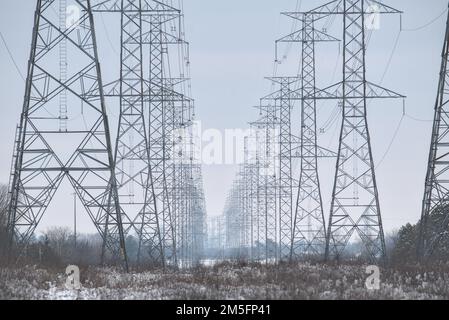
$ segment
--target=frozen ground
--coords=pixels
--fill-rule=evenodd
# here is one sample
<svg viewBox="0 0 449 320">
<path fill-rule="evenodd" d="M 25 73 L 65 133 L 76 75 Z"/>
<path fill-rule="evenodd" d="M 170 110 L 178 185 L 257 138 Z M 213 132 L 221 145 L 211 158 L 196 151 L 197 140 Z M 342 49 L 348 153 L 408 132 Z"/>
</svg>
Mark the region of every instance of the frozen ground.
<svg viewBox="0 0 449 320">
<path fill-rule="evenodd" d="M 69 290 L 65 288 L 66 277 L 63 270 L 59 273 L 28 266 L 20 270 L 0 269 L 0 299 L 105 299 L 109 300 L 136 299 L 285 299 L 449 299 L 449 273 L 444 271 L 423 272 L 415 268 L 399 270 L 382 270 L 379 290 L 366 290 L 365 283 L 367 276 L 365 266 L 341 266 L 337 267 L 303 264 L 277 267 L 273 266 L 253 266 L 222 264 L 211 267 L 198 268 L 190 272 L 181 272 L 164 274 L 160 271 L 124 274 L 113 269 L 103 268 L 92 268 L 81 270 L 82 289 L 78 290 Z"/>
</svg>

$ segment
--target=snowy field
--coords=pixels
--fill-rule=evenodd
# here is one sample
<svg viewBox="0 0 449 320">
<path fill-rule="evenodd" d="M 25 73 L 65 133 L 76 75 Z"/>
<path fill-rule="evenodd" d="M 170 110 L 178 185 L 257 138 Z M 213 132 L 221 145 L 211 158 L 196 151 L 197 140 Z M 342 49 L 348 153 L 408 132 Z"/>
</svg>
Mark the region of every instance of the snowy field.
<svg viewBox="0 0 449 320">
<path fill-rule="evenodd" d="M 187 272 L 174 272 L 165 274 L 160 271 L 124 274 L 113 269 L 103 268 L 80 269 L 81 286 L 80 290 L 68 290 L 65 286 L 67 278 L 63 269 L 59 272 L 40 269 L 33 267 L 26 267 L 20 270 L 0 269 L 0 299 L 75 299 L 114 300 L 135 299 L 144 300 L 167 299 L 205 299 L 220 300 L 233 299 L 237 300 L 246 299 L 262 300 L 267 299 L 418 299 L 449 299 L 449 273 L 444 271 L 422 272 L 415 268 L 405 269 L 400 271 L 391 269 L 381 271 L 379 290 L 368 290 L 365 284 L 367 277 L 366 266 L 340 266 L 336 267 L 304 264 L 275 267 L 276 266 L 257 266 L 221 264 L 211 267 L 203 267 Z"/>
</svg>

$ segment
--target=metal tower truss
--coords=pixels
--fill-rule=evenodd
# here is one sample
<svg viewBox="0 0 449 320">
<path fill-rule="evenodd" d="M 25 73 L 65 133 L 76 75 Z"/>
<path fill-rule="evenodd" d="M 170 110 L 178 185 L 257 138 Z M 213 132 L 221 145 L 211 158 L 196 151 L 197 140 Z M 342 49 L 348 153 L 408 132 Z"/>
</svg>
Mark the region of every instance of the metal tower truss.
<svg viewBox="0 0 449 320">
<path fill-rule="evenodd" d="M 258 132 L 254 132 L 254 128 L 252 128 L 249 136 L 245 138 L 245 158 L 244 163 L 245 169 L 243 178 L 245 182 L 245 192 L 246 196 L 245 200 L 245 222 L 247 245 L 249 248 L 249 253 L 248 253 L 250 260 L 254 261 L 256 258 L 258 240 L 257 236 L 258 224 L 257 214 L 258 204 L 258 194 L 257 190 L 258 186 L 258 177 L 259 173 L 257 149 L 258 139 Z"/>
<path fill-rule="evenodd" d="M 119 257 L 127 269 L 127 262 L 122 221 L 124 217 L 120 207 L 114 175 L 114 166 L 108 121 L 102 91 L 102 82 L 98 57 L 92 12 L 89 0 L 69 1 L 83 9 L 78 22 L 61 29 L 57 13 L 66 9 L 59 10 L 57 0 L 38 0 L 35 13 L 32 43 L 27 75 L 25 98 L 16 140 L 10 189 L 11 197 L 8 227 L 11 237 L 19 247 L 19 252 L 27 244 L 65 178 L 69 181 L 103 239 L 104 247 L 115 258 Z M 58 64 L 60 43 L 65 43 L 68 65 L 63 66 L 63 72 Z M 95 90 L 99 94 L 93 98 L 88 93 Z"/>
<path fill-rule="evenodd" d="M 250 221 L 249 219 L 251 215 L 248 210 L 249 208 L 248 203 L 249 197 L 248 178 L 249 180 L 247 163 L 245 160 L 240 166 L 240 171 L 238 174 L 237 186 L 239 190 L 239 210 L 240 214 L 239 218 L 240 230 L 240 236 L 239 257 L 247 259 L 249 258 L 250 239 L 249 235 L 250 227 Z"/>
<path fill-rule="evenodd" d="M 337 39 L 316 29 L 313 15 L 304 14 L 300 19 L 303 25 L 301 29 L 277 41 L 276 44 L 298 42 L 302 43 L 302 52 L 300 97 L 309 97 L 301 100 L 301 114 L 300 157 L 301 167 L 298 192 L 291 239 L 290 258 L 296 259 L 303 255 L 324 255 L 326 240 L 326 230 L 318 170 L 318 157 L 336 157 L 334 153 L 318 146 L 316 127 L 316 99 L 314 99 L 316 90 L 315 67 L 315 43 L 338 41 Z"/>
<path fill-rule="evenodd" d="M 93 0 L 92 8 L 97 12 L 109 13 L 113 12 L 118 13 L 122 13 L 122 4 L 128 13 L 138 13 L 140 12 L 146 16 L 151 15 L 167 14 L 178 10 L 164 3 L 163 4 L 164 0 L 160 1 L 154 0 Z M 123 2 L 127 2 L 130 1 L 134 3 L 134 6 L 128 8 Z"/>
<path fill-rule="evenodd" d="M 159 1 L 128 0 L 123 3 L 123 11 L 121 1 L 100 1 L 95 7 L 95 12 L 112 12 L 121 13 L 122 19 L 126 21 L 126 15 L 140 18 L 132 26 L 138 34 L 130 42 L 140 53 L 132 54 L 130 58 L 140 60 L 139 65 L 132 70 L 141 75 L 140 79 L 143 89 L 139 92 L 134 90 L 126 95 L 133 95 L 144 105 L 141 117 L 144 124 L 143 131 L 137 122 L 129 122 L 130 126 L 138 125 L 128 130 L 120 143 L 126 146 L 136 141 L 130 132 L 139 131 L 138 136 L 146 135 L 146 145 L 147 155 L 133 160 L 140 162 L 147 172 L 137 171 L 134 163 L 124 169 L 133 173 L 133 189 L 137 179 L 141 180 L 140 186 L 142 191 L 148 190 L 148 197 L 146 207 L 155 208 L 151 210 L 143 210 L 137 214 L 132 215 L 132 224 L 144 246 L 150 251 L 150 258 L 154 261 L 161 259 L 172 265 L 177 265 L 177 252 L 192 250 L 192 242 L 191 205 L 193 196 L 191 192 L 192 166 L 186 147 L 190 142 L 190 138 L 177 142 L 177 133 L 184 130 L 188 133 L 193 121 L 194 113 L 193 101 L 184 94 L 189 79 L 185 77 L 184 71 L 180 69 L 180 78 L 171 77 L 170 47 L 175 46 L 183 49 L 175 50 L 177 54 L 186 52 L 185 48 L 189 44 L 182 39 L 181 11 Z M 124 98 L 121 92 L 122 82 L 128 80 L 122 77 L 105 85 L 105 96 Z M 178 242 L 189 249 L 176 250 Z M 184 56 L 179 59 L 188 64 L 188 57 Z M 192 255 L 186 253 L 184 261 L 189 260 Z M 143 180 L 149 175 L 147 183 Z"/>
<path fill-rule="evenodd" d="M 164 61 L 167 50 L 166 45 L 166 40 L 163 35 L 164 33 L 164 24 L 172 19 L 171 15 L 167 16 L 159 15 L 151 15 L 149 21 L 150 30 L 148 35 L 150 55 L 149 80 L 150 105 L 149 116 L 149 138 L 150 162 L 153 178 L 153 184 L 155 192 L 155 199 L 161 211 L 162 223 L 162 234 L 164 249 L 167 259 L 176 265 L 176 243 L 172 215 L 172 204 L 170 200 L 170 181 L 173 173 L 168 162 L 172 159 L 170 152 L 171 137 L 172 127 L 170 123 L 170 116 L 169 105 L 164 91 L 165 85 Z"/>
<path fill-rule="evenodd" d="M 303 97 L 313 99 L 343 99 L 343 118 L 340 136 L 336 170 L 328 229 L 325 255 L 327 259 L 336 258 L 342 258 L 345 250 L 352 237 L 357 234 L 362 241 L 366 250 L 365 255 L 373 261 L 385 258 L 385 245 L 373 159 L 367 120 L 367 98 L 404 98 L 403 96 L 371 83 L 366 80 L 366 67 L 365 63 L 366 49 L 366 15 L 372 14 L 372 9 L 375 5 L 377 13 L 401 13 L 399 11 L 376 1 L 366 0 L 337 0 L 307 12 L 306 14 L 328 16 L 334 14 L 343 15 L 343 33 L 344 57 L 343 82 L 325 89 L 316 91 L 316 97 Z M 303 17 L 304 13 L 285 13 L 294 18 Z"/>
<path fill-rule="evenodd" d="M 148 149 L 149 143 L 146 121 L 144 99 L 145 94 L 144 67 L 142 41 L 143 28 L 142 23 L 142 12 L 132 10 L 139 8 L 140 4 L 138 1 L 123 1 L 122 5 L 121 22 L 121 72 L 119 84 L 120 90 L 119 96 L 120 100 L 120 106 L 119 129 L 117 137 L 116 154 L 116 173 L 119 186 L 119 192 L 125 212 L 133 213 L 131 217 L 133 225 L 136 229 L 139 243 L 137 257 L 138 262 L 143 261 L 142 251 L 147 252 L 151 263 L 164 264 L 165 260 L 162 242 L 161 225 L 154 193 L 154 182 L 150 165 Z"/>
<path fill-rule="evenodd" d="M 228 251 L 232 249 L 233 250 L 239 249 L 240 241 L 239 209 L 238 206 L 238 190 L 235 183 L 234 183 L 231 190 L 228 195 L 226 201 L 224 213 L 225 221 L 226 244 L 226 248 Z M 229 252 L 228 255 L 235 255 Z"/>
<path fill-rule="evenodd" d="M 245 161 L 241 163 L 231 190 L 228 196 L 224 213 L 226 229 L 226 246 L 228 250 L 228 256 L 235 258 L 244 259 L 252 258 L 252 252 L 254 244 L 259 246 L 260 242 L 255 241 L 253 232 L 258 219 L 253 216 L 253 213 L 257 215 L 255 208 L 251 213 L 251 202 L 254 202 L 250 193 L 250 181 L 252 178 L 249 173 L 249 162 Z M 254 183 L 252 187 L 256 188 L 258 184 Z M 245 139 L 245 146 L 247 146 L 248 139 Z M 260 239 L 263 237 L 258 237 L 258 241 L 265 241 Z M 264 236 L 267 230 L 263 229 Z"/>
<path fill-rule="evenodd" d="M 172 152 L 173 162 L 169 164 L 173 167 L 171 184 L 171 193 L 172 213 L 174 221 L 175 236 L 178 261 L 182 267 L 190 265 L 191 260 L 191 249 L 193 245 L 190 216 L 191 206 L 190 191 L 192 148 L 192 128 L 191 117 L 193 106 L 190 100 L 180 101 L 174 105 L 173 113 Z"/>
<path fill-rule="evenodd" d="M 263 250 L 263 247 L 266 243 L 265 239 L 266 233 L 266 228 L 265 207 L 263 195 L 263 185 L 264 181 L 262 179 L 263 165 L 262 160 L 263 148 L 262 140 L 265 140 L 265 129 L 266 124 L 262 121 L 251 123 L 251 133 L 248 139 L 247 158 L 250 174 L 249 199 L 250 197 L 250 218 L 251 224 L 250 228 L 251 238 L 251 259 L 255 261 L 259 261 L 263 259 L 266 250 Z"/>
<path fill-rule="evenodd" d="M 137 262 L 148 261 L 153 264 L 165 264 L 165 259 L 162 240 L 160 216 L 155 197 L 154 185 L 149 158 L 149 148 L 147 108 L 145 104 L 149 102 L 149 81 L 145 79 L 145 65 L 143 47 L 143 37 L 144 33 L 143 14 L 150 15 L 156 14 L 154 10 L 161 9 L 160 5 L 153 2 L 145 2 L 146 8 L 140 0 L 126 0 L 122 1 L 103 1 L 94 5 L 93 12 L 120 13 L 121 28 L 120 47 L 120 79 L 104 86 L 105 97 L 117 97 L 120 101 L 120 114 L 116 141 L 115 158 L 116 176 L 118 183 L 118 190 L 122 207 L 129 217 L 126 230 L 127 235 L 133 231 L 138 235 L 138 243 Z M 94 97 L 97 93 L 94 89 L 90 94 Z M 171 10 L 164 7 L 165 12 Z M 154 7 L 149 7 L 149 3 Z"/>
<path fill-rule="evenodd" d="M 204 193 L 203 191 L 201 166 L 195 156 L 196 152 L 193 149 L 197 147 L 194 138 L 194 125 L 187 128 L 187 136 L 185 139 L 186 147 L 184 151 L 187 157 L 180 167 L 179 173 L 182 173 L 184 176 L 179 187 L 178 194 L 184 200 L 181 202 L 183 206 L 178 208 L 176 216 L 176 231 L 180 237 L 177 241 L 178 246 L 179 258 L 184 266 L 192 266 L 198 263 L 201 257 L 204 248 L 205 206 Z"/>
<path fill-rule="evenodd" d="M 207 222 L 207 238 L 206 247 L 208 250 L 209 255 L 213 258 L 218 259 L 224 259 L 223 244 L 223 232 L 224 234 L 223 215 L 217 216 L 208 217 Z"/>
<path fill-rule="evenodd" d="M 207 216 L 206 211 L 206 205 L 203 184 L 202 167 L 198 164 L 193 164 L 193 181 L 194 187 L 193 200 L 194 204 L 193 209 L 193 225 L 192 229 L 193 233 L 193 257 L 192 259 L 195 266 L 200 262 L 203 257 L 205 247 L 206 235 L 206 227 L 207 229 L 206 220 Z"/>
<path fill-rule="evenodd" d="M 448 91 L 449 77 L 448 65 L 449 53 L 449 15 L 448 17 L 447 24 L 442 55 L 440 78 L 438 88 L 438 93 L 435 106 L 435 112 L 431 143 L 423 203 L 420 235 L 418 243 L 418 254 L 420 258 L 428 259 L 435 253 L 441 240 L 445 237 L 447 237 L 449 225 L 449 215 L 447 210 L 449 198 L 448 158 L 449 136 L 449 111 L 448 107 L 449 99 Z"/>
<path fill-rule="evenodd" d="M 276 135 L 278 140 L 279 148 L 279 152 L 275 154 L 278 158 L 278 162 L 275 169 L 278 174 L 278 216 L 277 214 L 278 222 L 279 244 L 278 259 L 285 260 L 289 258 L 291 250 L 292 232 L 292 218 L 293 188 L 292 153 L 293 143 L 291 125 L 291 115 L 293 104 L 292 86 L 298 81 L 298 77 L 279 77 L 277 78 L 268 78 L 273 82 L 280 86 L 279 90 L 262 99 L 266 101 L 271 101 L 274 105 L 275 113 L 279 108 L 277 124 L 278 123 Z"/>
<path fill-rule="evenodd" d="M 276 104 L 273 105 L 271 99 L 261 99 L 261 103 L 259 107 L 262 117 L 257 121 L 250 124 L 256 126 L 262 131 L 258 145 L 258 153 L 260 156 L 260 165 L 258 187 L 258 197 L 259 201 L 258 218 L 258 225 L 259 245 L 262 246 L 261 251 L 261 256 L 266 262 L 278 260 L 278 212 L 277 207 L 278 185 L 277 177 L 278 167 L 278 134 L 276 131 L 279 125 L 279 121 Z"/>
</svg>

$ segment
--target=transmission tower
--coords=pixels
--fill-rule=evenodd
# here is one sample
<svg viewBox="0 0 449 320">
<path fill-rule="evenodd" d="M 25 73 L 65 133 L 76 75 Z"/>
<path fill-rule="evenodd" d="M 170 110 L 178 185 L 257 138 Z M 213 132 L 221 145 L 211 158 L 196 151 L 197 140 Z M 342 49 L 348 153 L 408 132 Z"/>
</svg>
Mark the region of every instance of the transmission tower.
<svg viewBox="0 0 449 320">
<path fill-rule="evenodd" d="M 191 100 L 181 93 L 175 91 L 175 87 L 185 82 L 186 78 L 172 78 L 168 76 L 170 68 L 168 45 L 186 45 L 181 38 L 181 27 L 178 21 L 181 17 L 180 11 L 160 1 L 146 0 L 111 0 L 99 2 L 93 10 L 102 13 L 120 13 L 122 26 L 122 35 L 121 78 L 105 86 L 106 96 L 111 97 L 119 97 L 122 105 L 119 126 L 121 130 L 117 138 L 117 168 L 121 170 L 116 175 L 121 175 L 120 184 L 121 197 L 126 200 L 127 209 L 130 213 L 131 223 L 139 238 L 138 261 L 146 250 L 152 262 L 165 264 L 166 260 L 172 265 L 177 265 L 176 248 L 176 213 L 173 208 L 179 209 L 186 203 L 174 204 L 174 199 L 182 199 L 175 196 L 175 191 L 186 185 L 187 175 L 182 174 L 185 165 L 176 165 L 174 151 L 176 143 L 174 139 L 174 130 L 191 126 L 192 109 Z M 124 104 L 129 106 L 128 110 L 122 108 Z"/>
<path fill-rule="evenodd" d="M 16 138 L 10 192 L 11 197 L 8 219 L 8 229 L 12 243 L 16 244 L 20 253 L 29 241 L 65 178 L 68 180 L 103 239 L 104 247 L 116 260 L 119 256 L 127 270 L 128 267 L 122 221 L 123 215 L 120 207 L 114 171 L 114 165 L 108 120 L 106 113 L 92 12 L 89 0 L 80 0 L 74 1 L 80 9 L 80 19 L 70 25 L 62 25 L 58 12 L 65 14 L 66 8 L 58 8 L 58 0 L 37 0 L 24 103 Z M 63 54 L 63 60 L 71 61 L 76 58 L 76 63 L 62 66 L 53 58 L 58 57 L 59 48 Z M 99 92 L 96 96 L 90 96 L 91 91 Z"/>
<path fill-rule="evenodd" d="M 277 216 L 278 222 L 278 238 L 279 242 L 278 255 L 277 259 L 284 260 L 289 257 L 292 238 L 292 217 L 293 197 L 292 146 L 291 114 L 293 106 L 292 86 L 298 81 L 298 77 L 274 77 L 269 79 L 280 86 L 279 90 L 263 98 L 263 100 L 274 102 L 275 118 L 279 116 L 276 127 L 279 131 L 275 133 L 278 138 L 278 142 L 279 150 L 276 150 L 276 155 L 279 159 L 275 169 L 278 174 L 278 212 Z"/>
<path fill-rule="evenodd" d="M 250 182 L 249 191 L 250 207 L 249 212 L 250 216 L 251 250 L 251 260 L 259 261 L 263 258 L 262 245 L 265 241 L 265 225 L 266 220 L 263 214 L 262 215 L 264 206 L 262 194 L 263 186 L 262 174 L 263 170 L 262 165 L 262 136 L 265 132 L 264 128 L 265 124 L 260 121 L 249 124 L 251 125 L 251 133 L 247 141 L 248 141 L 247 159 L 250 173 Z"/>
<path fill-rule="evenodd" d="M 435 112 L 428 166 L 426 179 L 420 228 L 420 234 L 418 242 L 418 254 L 420 258 L 429 258 L 438 247 L 440 242 L 448 232 L 449 220 L 448 208 L 449 194 L 448 163 L 448 154 L 449 112 L 448 107 L 449 97 L 448 92 L 449 74 L 448 70 L 449 48 L 449 15 L 448 17 L 443 49 L 439 84 L 435 108 Z"/>
<path fill-rule="evenodd" d="M 318 158 L 335 156 L 332 152 L 318 146 L 317 142 L 316 121 L 316 104 L 315 93 L 316 89 L 315 68 L 315 43 L 338 41 L 337 39 L 316 29 L 313 15 L 305 14 L 298 18 L 302 24 L 302 28 L 277 41 L 277 43 L 285 43 L 300 42 L 302 46 L 301 79 L 300 95 L 301 99 L 301 118 L 300 155 L 301 167 L 298 194 L 293 224 L 293 230 L 291 239 L 290 258 L 298 258 L 302 255 L 320 255 L 324 254 L 326 239 L 325 223 L 318 169 Z"/>
<path fill-rule="evenodd" d="M 259 260 L 263 259 L 267 262 L 278 259 L 278 215 L 277 204 L 278 190 L 277 169 L 280 167 L 277 165 L 278 161 L 277 150 L 278 145 L 276 130 L 279 126 L 279 121 L 276 105 L 272 103 L 273 98 L 267 95 L 266 99 L 262 98 L 259 107 L 261 118 L 250 125 L 258 128 L 257 162 L 258 170 L 257 196 L 258 202 L 257 217 L 259 246 L 263 246 L 259 252 L 260 253 Z"/>
<path fill-rule="evenodd" d="M 150 13 L 156 8 L 144 8 L 140 0 L 125 0 L 123 1 L 105 1 L 94 6 L 93 11 L 103 13 L 120 13 L 121 26 L 120 76 L 119 80 L 105 86 L 106 95 L 110 97 L 118 97 L 120 101 L 120 111 L 118 131 L 116 142 L 115 156 L 116 174 L 121 205 L 130 218 L 130 225 L 134 227 L 139 239 L 139 245 L 137 261 L 140 262 L 142 248 L 146 248 L 152 263 L 165 263 L 158 210 L 154 195 L 154 188 L 148 150 L 149 144 L 145 113 L 146 82 L 144 77 L 143 28 L 143 12 Z M 140 225 L 134 224 L 138 220 Z"/>
<path fill-rule="evenodd" d="M 385 242 L 380 210 L 378 192 L 367 120 L 367 99 L 376 98 L 403 98 L 403 96 L 371 83 L 366 80 L 366 67 L 365 63 L 366 49 L 366 15 L 401 13 L 399 11 L 376 1 L 368 0 L 337 0 L 305 13 L 328 16 L 334 14 L 343 15 L 343 44 L 344 48 L 343 57 L 343 81 L 334 86 L 316 92 L 316 97 L 322 99 L 342 99 L 343 117 L 339 142 L 336 173 L 334 183 L 325 253 L 326 259 L 335 258 L 341 258 L 348 244 L 355 233 L 359 236 L 365 247 L 367 256 L 372 260 L 385 259 Z M 300 18 L 300 13 L 286 13 L 290 16 Z"/>
<path fill-rule="evenodd" d="M 245 189 L 245 223 L 247 244 L 249 247 L 249 257 L 251 261 L 255 261 L 256 255 L 255 247 L 258 243 L 257 233 L 258 227 L 257 211 L 258 207 L 258 179 L 259 173 L 257 149 L 258 137 L 258 133 L 252 128 L 249 136 L 245 137 L 245 157 L 244 161 L 245 169 L 244 173 Z"/>
<path fill-rule="evenodd" d="M 156 201 L 161 209 L 161 215 L 163 220 L 162 229 L 162 235 L 164 247 L 164 252 L 169 256 L 166 258 L 176 263 L 176 244 L 172 216 L 172 205 L 170 201 L 169 190 L 169 181 L 170 177 L 168 162 L 170 158 L 169 150 L 166 149 L 169 144 L 170 124 L 167 118 L 167 98 L 165 90 L 164 59 L 165 41 L 163 28 L 164 24 L 173 19 L 173 14 L 180 14 L 176 11 L 172 11 L 171 15 L 165 16 L 159 14 L 150 16 L 149 21 L 150 29 L 149 34 L 150 56 L 150 72 L 149 76 L 150 104 L 149 137 L 150 163 L 154 180 L 153 181 Z"/>
</svg>

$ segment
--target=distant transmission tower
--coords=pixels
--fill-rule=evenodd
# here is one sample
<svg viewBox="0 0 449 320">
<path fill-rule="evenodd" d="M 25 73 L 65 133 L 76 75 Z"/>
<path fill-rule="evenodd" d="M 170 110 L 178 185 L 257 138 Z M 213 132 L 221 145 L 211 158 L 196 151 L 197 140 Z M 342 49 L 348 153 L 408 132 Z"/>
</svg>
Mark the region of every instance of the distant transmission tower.
<svg viewBox="0 0 449 320">
<path fill-rule="evenodd" d="M 13 243 L 21 253 L 27 244 L 65 178 L 70 183 L 103 239 L 104 246 L 115 259 L 120 258 L 127 270 L 127 262 L 122 217 L 114 174 L 114 166 L 108 121 L 105 107 L 92 13 L 89 0 L 77 0 L 76 4 L 80 9 L 80 17 L 70 25 L 64 25 L 57 13 L 65 14 L 66 8 L 58 8 L 58 1 L 37 0 L 24 103 L 16 139 L 10 193 L 11 198 L 8 219 L 8 230 Z M 76 63 L 68 65 L 58 65 L 58 52 L 62 53 L 62 60 L 76 59 Z M 99 92 L 96 96 L 89 95 L 91 91 Z M 65 1 L 61 1 L 61 5 L 65 5 Z"/>
<path fill-rule="evenodd" d="M 449 52 L 449 15 L 448 17 L 443 50 L 439 84 L 435 108 L 435 112 L 428 165 L 423 203 L 422 214 L 418 244 L 418 254 L 420 258 L 427 258 L 431 256 L 444 236 L 448 234 L 449 228 L 449 214 L 448 210 L 449 200 L 449 178 L 448 174 L 449 158 L 449 94 L 448 90 L 449 76 L 448 66 Z"/>
<path fill-rule="evenodd" d="M 176 245 L 172 205 L 169 187 L 171 178 L 169 161 L 172 160 L 169 151 L 171 133 L 173 128 L 169 120 L 169 112 L 168 107 L 172 99 L 171 94 L 167 88 L 166 76 L 164 73 L 164 60 L 165 56 L 164 52 L 167 52 L 167 45 L 173 42 L 172 38 L 168 38 L 164 30 L 164 26 L 167 22 L 180 17 L 180 11 L 161 3 L 159 10 L 165 10 L 163 14 L 156 11 L 148 17 L 149 28 L 148 39 L 150 53 L 149 86 L 150 107 L 149 114 L 149 142 L 150 162 L 153 178 L 153 183 L 155 194 L 155 198 L 161 213 L 162 221 L 162 236 L 164 248 L 164 253 L 173 264 L 176 264 Z"/>
<path fill-rule="evenodd" d="M 338 14 L 343 16 L 343 44 L 344 48 L 343 57 L 343 81 L 334 86 L 317 92 L 317 98 L 324 99 L 342 99 L 343 118 L 339 142 L 336 173 L 335 177 L 327 236 L 325 255 L 326 259 L 341 258 L 354 233 L 358 235 L 365 247 L 367 256 L 372 260 L 385 259 L 385 242 L 380 210 L 379 199 L 367 119 L 367 99 L 378 98 L 399 98 L 403 96 L 371 83 L 366 80 L 366 40 L 367 16 L 388 13 L 388 14 L 401 12 L 376 1 L 368 0 L 337 0 L 305 13 L 315 15 L 327 15 Z M 300 17 L 299 14 L 292 13 L 288 15 Z"/>
<path fill-rule="evenodd" d="M 277 163 L 278 159 L 276 148 L 278 145 L 276 141 L 276 128 L 278 128 L 279 119 L 277 115 L 277 111 L 276 106 L 269 101 L 262 99 L 260 108 L 263 113 L 262 122 L 264 126 L 264 137 L 261 156 L 262 160 L 262 170 L 260 178 L 262 193 L 262 207 L 259 218 L 264 220 L 263 227 L 264 251 L 265 261 L 268 262 L 271 260 L 277 261 L 279 255 L 278 244 L 278 209 L 277 205 L 278 193 Z"/>
<path fill-rule="evenodd" d="M 119 13 L 121 24 L 120 79 L 105 86 L 106 95 L 112 97 L 118 97 L 120 101 L 119 127 L 116 141 L 115 158 L 116 175 L 118 183 L 118 190 L 123 209 L 129 217 L 129 224 L 134 227 L 139 239 L 138 254 L 137 259 L 139 263 L 143 255 L 141 251 L 146 251 L 152 263 L 165 264 L 161 232 L 161 223 L 155 197 L 153 178 L 149 158 L 149 144 L 147 119 L 145 113 L 145 103 L 148 99 L 148 83 L 144 77 L 143 38 L 144 29 L 142 13 L 151 14 L 155 8 L 148 5 L 143 7 L 141 0 L 124 0 L 122 1 L 104 1 L 93 7 L 94 12 Z"/>
<path fill-rule="evenodd" d="M 293 202 L 293 196 L 292 147 L 293 143 L 291 125 L 291 115 L 293 106 L 292 102 L 293 84 L 298 81 L 298 77 L 274 77 L 269 79 L 280 86 L 279 90 L 264 98 L 264 100 L 271 101 L 276 109 L 279 109 L 279 119 L 275 122 L 279 125 L 274 127 L 280 131 L 277 134 L 279 146 L 278 163 L 275 168 L 278 176 L 278 220 L 279 248 L 278 255 L 279 260 L 286 260 L 290 255 L 290 250 L 292 238 Z"/>
<path fill-rule="evenodd" d="M 278 257 L 278 247 L 277 240 L 278 236 L 277 203 L 277 195 L 278 185 L 276 172 L 278 156 L 276 158 L 275 134 L 275 130 L 278 124 L 278 119 L 275 106 L 262 99 L 259 107 L 261 118 L 249 124 L 255 131 L 256 137 L 256 165 L 256 178 L 255 185 L 253 190 L 254 212 L 252 219 L 255 226 L 256 249 L 255 256 L 257 260 L 268 262 Z"/>
<path fill-rule="evenodd" d="M 290 252 L 290 258 L 295 259 L 303 255 L 324 255 L 326 240 L 325 222 L 318 170 L 318 158 L 335 156 L 332 152 L 318 146 L 317 141 L 316 107 L 315 48 L 315 43 L 338 41 L 337 39 L 316 29 L 313 15 L 305 14 L 299 18 L 295 15 L 291 17 L 298 19 L 303 23 L 301 29 L 277 41 L 277 43 L 288 42 L 301 42 L 302 46 L 301 81 L 300 95 L 301 101 L 301 118 L 300 153 L 301 167 L 298 194 L 293 224 Z"/>
<path fill-rule="evenodd" d="M 186 181 L 191 179 L 191 174 L 183 173 L 186 167 L 174 165 L 174 130 L 191 125 L 190 100 L 182 94 L 174 91 L 173 87 L 187 79 L 173 79 L 166 75 L 169 68 L 168 53 L 168 45 L 182 45 L 186 43 L 180 37 L 181 31 L 178 27 L 172 29 L 166 24 L 181 17 L 180 11 L 160 1 L 148 0 L 111 0 L 98 3 L 94 8 L 95 12 L 121 13 L 121 75 L 119 80 L 106 85 L 106 96 L 111 97 L 120 97 L 121 108 L 116 150 L 116 168 L 122 205 L 131 220 L 130 224 L 139 237 L 138 260 L 149 256 L 151 263 L 163 263 L 168 262 L 173 265 L 177 265 L 176 250 L 176 212 L 185 202 L 173 204 L 174 199 L 181 200 L 176 193 L 186 186 Z"/>
</svg>

